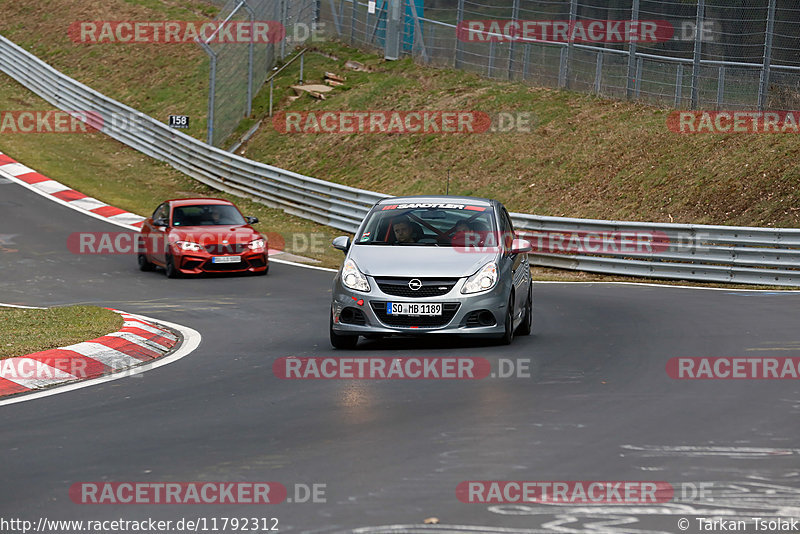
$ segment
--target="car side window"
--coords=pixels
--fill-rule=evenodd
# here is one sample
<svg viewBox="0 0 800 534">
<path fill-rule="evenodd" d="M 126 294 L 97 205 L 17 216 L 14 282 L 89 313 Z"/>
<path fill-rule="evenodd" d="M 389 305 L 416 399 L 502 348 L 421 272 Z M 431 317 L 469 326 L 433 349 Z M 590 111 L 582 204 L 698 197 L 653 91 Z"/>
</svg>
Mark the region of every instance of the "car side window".
<svg viewBox="0 0 800 534">
<path fill-rule="evenodd" d="M 503 207 L 501 210 L 501 230 L 503 238 L 503 246 L 506 251 L 510 251 L 513 243 L 514 236 L 514 232 L 513 225 L 506 209 Z"/>
<path fill-rule="evenodd" d="M 168 219 L 169 214 L 168 211 L 168 206 L 166 203 L 162 203 L 154 212 L 152 217 L 154 221 L 158 219 Z"/>
</svg>

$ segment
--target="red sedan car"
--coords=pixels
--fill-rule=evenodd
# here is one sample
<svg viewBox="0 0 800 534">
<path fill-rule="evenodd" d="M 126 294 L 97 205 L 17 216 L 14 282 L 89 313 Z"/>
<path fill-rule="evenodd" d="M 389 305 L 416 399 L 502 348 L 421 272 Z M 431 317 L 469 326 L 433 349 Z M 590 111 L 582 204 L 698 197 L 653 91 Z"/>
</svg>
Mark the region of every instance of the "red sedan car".
<svg viewBox="0 0 800 534">
<path fill-rule="evenodd" d="M 269 268 L 267 239 L 249 225 L 259 222 L 256 217 L 244 217 L 233 203 L 225 200 L 208 198 L 170 199 L 158 206 L 151 217 L 145 220 L 139 238 L 138 262 L 141 270 L 148 271 L 157 266 L 165 269 L 167 277 L 175 278 L 185 274 L 232 272 L 266 275 Z"/>
</svg>

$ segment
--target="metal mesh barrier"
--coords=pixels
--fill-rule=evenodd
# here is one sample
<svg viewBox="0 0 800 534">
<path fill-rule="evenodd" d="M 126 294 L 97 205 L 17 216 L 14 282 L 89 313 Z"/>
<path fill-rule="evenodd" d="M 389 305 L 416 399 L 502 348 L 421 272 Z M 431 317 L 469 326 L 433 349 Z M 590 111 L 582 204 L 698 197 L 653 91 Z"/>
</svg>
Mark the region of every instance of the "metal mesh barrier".
<svg viewBox="0 0 800 534">
<path fill-rule="evenodd" d="M 392 38 L 387 39 L 387 30 L 401 32 L 399 52 L 427 64 L 452 66 L 494 78 L 523 80 L 544 86 L 561 87 L 613 97 L 640 99 L 681 108 L 704 109 L 795 110 L 800 99 L 800 6 L 790 0 L 427 0 L 376 0 L 374 13 L 369 12 L 368 3 L 357 0 L 321 0 L 320 19 L 330 33 L 355 46 L 385 50 L 388 58 L 395 54 L 386 47 L 394 46 Z M 507 23 L 568 23 L 567 39 L 502 31 Z M 590 25 L 599 21 L 634 24 L 634 38 L 624 32 L 621 40 L 608 31 L 603 38 L 593 38 Z M 464 32 L 465 25 L 474 21 L 497 22 L 494 30 Z M 396 2 L 400 8 L 400 23 L 392 26 L 392 15 Z M 645 39 L 647 24 L 655 25 L 654 39 Z"/>
<path fill-rule="evenodd" d="M 250 115 L 252 98 L 268 77 L 277 60 L 286 56 L 296 44 L 310 38 L 310 29 L 314 20 L 316 3 L 312 0 L 229 0 L 223 4 L 216 21 L 232 25 L 253 21 L 261 22 L 268 21 L 281 23 L 285 29 L 286 37 L 275 42 L 220 42 L 216 38 L 198 42 L 210 57 L 209 105 L 207 143 L 218 146 L 237 128 L 243 117 Z"/>
</svg>

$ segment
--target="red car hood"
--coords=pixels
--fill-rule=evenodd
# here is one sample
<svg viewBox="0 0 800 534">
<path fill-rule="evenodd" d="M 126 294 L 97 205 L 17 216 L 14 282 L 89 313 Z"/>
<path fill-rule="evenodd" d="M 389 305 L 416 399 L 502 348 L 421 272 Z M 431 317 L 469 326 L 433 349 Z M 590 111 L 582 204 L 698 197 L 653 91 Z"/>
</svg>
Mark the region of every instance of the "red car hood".
<svg viewBox="0 0 800 534">
<path fill-rule="evenodd" d="M 246 244 L 256 239 L 263 238 L 261 234 L 248 225 L 240 226 L 229 226 L 200 226 L 176 228 L 172 228 L 169 233 L 170 241 L 174 242 L 178 240 L 195 242 L 202 245 L 219 244 Z"/>
</svg>

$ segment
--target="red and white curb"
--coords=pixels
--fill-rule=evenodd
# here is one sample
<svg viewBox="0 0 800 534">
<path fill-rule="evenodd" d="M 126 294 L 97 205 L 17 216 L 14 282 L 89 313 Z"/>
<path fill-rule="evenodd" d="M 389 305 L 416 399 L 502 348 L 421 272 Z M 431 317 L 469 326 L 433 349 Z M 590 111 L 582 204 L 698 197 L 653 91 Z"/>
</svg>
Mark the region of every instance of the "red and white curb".
<svg viewBox="0 0 800 534">
<path fill-rule="evenodd" d="M 127 227 L 140 229 L 145 218 L 110 205 L 74 190 L 33 170 L 0 152 L 0 171 L 12 178 L 19 183 L 25 184 L 30 189 L 49 196 L 63 203 L 99 218 L 104 218 L 111 222 Z"/>
<path fill-rule="evenodd" d="M 43 175 L 8 156 L 0 151 L 0 176 L 5 176 L 10 180 L 50 199 L 91 216 L 131 230 L 140 230 L 146 217 L 128 212 L 81 193 Z M 285 263 L 314 269 L 332 271 L 336 270 L 283 260 L 274 260 L 279 263 Z M 271 248 L 267 251 L 270 257 L 285 254 L 285 251 Z"/>
<path fill-rule="evenodd" d="M 170 354 L 183 356 L 196 348 L 200 341 L 200 335 L 192 329 L 116 310 L 111 310 L 120 314 L 124 321 L 121 330 L 98 338 L 76 344 L 17 357 L 0 360 L 0 397 L 34 391 L 75 382 L 94 382 L 98 379 L 115 379 L 141 372 L 159 365 L 142 366 Z M 178 358 L 172 358 L 162 364 L 170 363 Z M 61 392 L 62 387 L 54 391 Z M 28 395 L 22 398 L 27 401 Z"/>
</svg>

